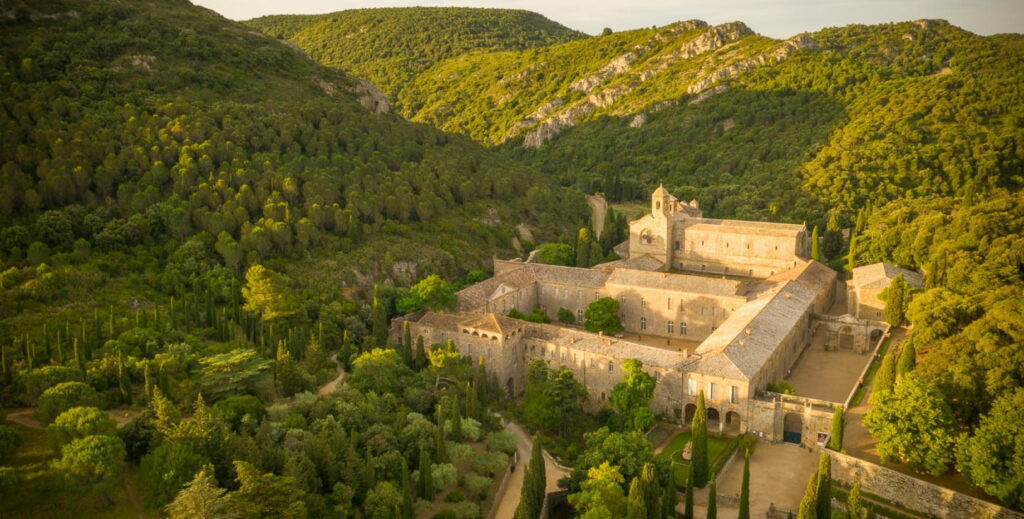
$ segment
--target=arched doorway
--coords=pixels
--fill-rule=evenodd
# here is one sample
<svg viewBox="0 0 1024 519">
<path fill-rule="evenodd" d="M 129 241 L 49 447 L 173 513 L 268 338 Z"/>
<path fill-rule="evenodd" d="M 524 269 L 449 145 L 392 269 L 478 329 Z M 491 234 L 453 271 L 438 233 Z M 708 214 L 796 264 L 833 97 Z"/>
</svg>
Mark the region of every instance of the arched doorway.
<svg viewBox="0 0 1024 519">
<path fill-rule="evenodd" d="M 732 411 L 726 412 L 725 420 L 724 433 L 731 435 L 738 435 L 741 429 L 741 418 L 738 412 Z"/>
<path fill-rule="evenodd" d="M 851 326 L 842 326 L 839 331 L 839 345 L 841 349 L 853 349 L 854 347 L 855 340 Z"/>
<path fill-rule="evenodd" d="M 721 424 L 720 423 L 721 419 L 720 414 L 718 410 L 714 408 L 707 408 L 707 427 L 709 431 L 720 431 Z"/>
<path fill-rule="evenodd" d="M 513 378 L 509 377 L 506 383 L 507 389 L 507 390 L 509 397 L 514 399 L 516 396 L 514 390 L 514 383 Z"/>
<path fill-rule="evenodd" d="M 691 403 L 685 406 L 684 415 L 684 424 L 688 425 L 692 422 L 696 409 L 696 405 Z"/>
<path fill-rule="evenodd" d="M 803 426 L 802 421 L 802 415 L 795 413 L 786 413 L 784 417 L 783 441 L 788 443 L 801 444 Z"/>
<path fill-rule="evenodd" d="M 870 338 L 872 345 L 876 344 L 881 338 L 883 333 L 881 329 L 875 329 L 870 332 Z"/>
</svg>

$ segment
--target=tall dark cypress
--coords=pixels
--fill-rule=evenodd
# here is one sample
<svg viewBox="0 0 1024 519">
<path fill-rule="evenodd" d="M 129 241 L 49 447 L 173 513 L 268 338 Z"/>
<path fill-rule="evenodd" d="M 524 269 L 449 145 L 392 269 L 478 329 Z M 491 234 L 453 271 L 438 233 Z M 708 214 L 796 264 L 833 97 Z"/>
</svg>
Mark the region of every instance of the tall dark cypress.
<svg viewBox="0 0 1024 519">
<path fill-rule="evenodd" d="M 546 481 L 545 464 L 543 456 L 543 449 L 538 438 L 534 436 L 533 441 L 530 460 L 525 475 L 519 503 L 515 512 L 515 519 L 537 519 L 541 512 L 546 492 Z"/>
<path fill-rule="evenodd" d="M 741 487 L 738 519 L 750 519 L 749 489 L 750 478 L 749 457 L 749 450 L 746 450 L 744 458 L 744 466 Z"/>
<path fill-rule="evenodd" d="M 717 503 L 716 478 L 712 476 L 709 486 L 708 500 L 706 516 L 707 519 L 717 519 Z M 742 502 L 741 500 L 740 518 L 744 517 L 743 513 Z M 747 517 L 749 517 L 749 509 L 748 511 Z"/>
<path fill-rule="evenodd" d="M 408 466 L 404 457 L 401 461 L 400 482 L 400 491 L 402 495 L 401 512 L 402 519 L 413 519 L 414 514 L 413 499 Z"/>
<path fill-rule="evenodd" d="M 376 343 L 376 347 L 383 348 L 387 346 L 387 337 L 388 333 L 387 326 L 387 315 L 380 296 L 380 289 L 379 285 L 374 285 L 372 305 L 372 335 Z"/>
<path fill-rule="evenodd" d="M 407 321 L 403 321 L 403 335 L 399 353 L 406 365 L 412 366 L 412 343 L 410 323 Z"/>
<path fill-rule="evenodd" d="M 418 485 L 420 497 L 428 501 L 432 501 L 434 496 L 434 484 L 432 476 L 432 465 L 429 453 L 425 448 L 421 448 L 419 463 L 419 480 Z"/>
<path fill-rule="evenodd" d="M 831 504 L 831 457 L 827 452 L 820 455 L 818 472 L 817 513 L 817 519 L 830 519 L 832 507 Z"/>
<path fill-rule="evenodd" d="M 691 440 L 692 444 L 691 453 L 691 464 L 693 471 L 693 485 L 698 488 L 702 488 L 707 484 L 708 478 L 708 464 L 707 429 L 706 425 L 707 419 L 707 414 L 704 394 L 701 390 L 698 396 L 696 410 L 691 425 Z"/>
<path fill-rule="evenodd" d="M 685 519 L 694 519 L 694 482 L 695 476 L 694 466 L 691 460 L 687 477 L 685 501 L 685 510 L 684 515 Z"/>
</svg>

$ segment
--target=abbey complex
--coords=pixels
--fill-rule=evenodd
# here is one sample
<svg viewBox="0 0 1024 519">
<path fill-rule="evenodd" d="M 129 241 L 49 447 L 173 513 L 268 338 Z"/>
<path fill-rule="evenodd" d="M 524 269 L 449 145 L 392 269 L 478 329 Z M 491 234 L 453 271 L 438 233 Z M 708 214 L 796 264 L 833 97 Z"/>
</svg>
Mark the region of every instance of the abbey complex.
<svg viewBox="0 0 1024 519">
<path fill-rule="evenodd" d="M 847 289 L 838 279 L 835 270 L 809 258 L 810 238 L 804 225 L 704 218 L 697 202 L 681 202 L 660 187 L 652 195 L 650 213 L 630 223 L 629 240 L 615 247 L 622 259 L 586 268 L 546 265 L 529 260 L 494 261 L 495 276 L 459 292 L 456 312 L 420 312 L 395 321 L 392 333 L 399 333 L 404 321 L 429 344 L 452 340 L 462 354 L 483 360 L 513 396 L 524 391 L 527 364 L 537 359 L 570 368 L 596 402 L 606 401 L 612 387 L 622 380 L 622 362 L 636 358 L 658 382 L 652 408 L 668 420 L 690 422 L 700 389 L 707 399 L 709 426 L 723 433 L 751 432 L 766 440 L 813 444 L 816 432 L 829 430 L 834 405 L 843 403 L 767 392 L 767 385 L 785 379 L 813 340 L 819 337 L 826 350 L 850 350 L 865 354 L 886 329 L 877 295 L 902 269 L 880 264 L 857 268 Z M 625 333 L 614 336 L 590 333 L 578 326 L 533 323 L 505 316 L 513 309 L 528 312 L 538 307 L 553 319 L 561 308 L 570 310 L 581 324 L 588 304 L 604 296 L 618 300 Z"/>
</svg>

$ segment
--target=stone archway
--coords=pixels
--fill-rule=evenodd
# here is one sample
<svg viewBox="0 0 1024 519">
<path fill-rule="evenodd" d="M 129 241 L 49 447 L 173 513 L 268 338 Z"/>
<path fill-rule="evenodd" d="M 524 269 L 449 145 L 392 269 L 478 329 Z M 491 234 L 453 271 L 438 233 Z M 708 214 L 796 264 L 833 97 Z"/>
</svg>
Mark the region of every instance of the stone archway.
<svg viewBox="0 0 1024 519">
<path fill-rule="evenodd" d="M 883 330 L 875 328 L 870 333 L 870 341 L 872 346 L 878 342 L 881 338 L 883 334 Z"/>
<path fill-rule="evenodd" d="M 684 413 L 684 421 L 683 423 L 687 425 L 691 424 L 693 418 L 696 410 L 696 405 L 691 403 L 685 406 Z"/>
<path fill-rule="evenodd" d="M 741 429 L 741 417 L 739 413 L 735 411 L 728 411 L 725 416 L 725 420 L 723 432 L 730 435 L 736 435 L 740 433 Z"/>
<path fill-rule="evenodd" d="M 717 409 L 713 408 L 707 408 L 707 430 L 714 432 L 721 432 L 721 414 Z"/>
<path fill-rule="evenodd" d="M 801 444 L 803 428 L 803 416 L 797 413 L 786 413 L 784 416 L 783 441 L 788 443 Z"/>
</svg>

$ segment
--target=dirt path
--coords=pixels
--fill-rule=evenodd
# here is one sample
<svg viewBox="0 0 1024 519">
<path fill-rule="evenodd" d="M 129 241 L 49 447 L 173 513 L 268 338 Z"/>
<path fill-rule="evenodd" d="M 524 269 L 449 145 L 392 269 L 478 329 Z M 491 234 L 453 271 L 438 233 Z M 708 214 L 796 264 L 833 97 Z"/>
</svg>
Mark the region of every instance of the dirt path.
<svg viewBox="0 0 1024 519">
<path fill-rule="evenodd" d="M 128 502 L 130 503 L 133 514 L 140 519 L 145 519 L 145 516 L 143 512 L 144 509 L 139 498 L 138 491 L 132 481 L 128 476 L 123 479 L 123 485 Z"/>
<path fill-rule="evenodd" d="M 511 475 L 502 495 L 496 496 L 495 501 L 495 512 L 493 516 L 497 519 L 505 519 L 512 518 L 519 501 L 526 469 L 529 462 L 532 448 L 532 442 L 528 434 L 518 425 L 513 422 L 508 422 L 504 429 L 517 438 L 517 449 L 519 461 L 515 470 Z M 551 492 L 559 490 L 558 480 L 570 474 L 569 472 L 559 467 L 549 458 L 545 455 L 546 491 Z"/>
<path fill-rule="evenodd" d="M 337 355 L 336 353 L 330 358 L 338 366 L 338 375 L 332 380 L 323 385 L 318 391 L 317 395 L 327 395 L 333 393 L 339 383 L 343 380 L 345 373 L 337 359 Z"/>
<path fill-rule="evenodd" d="M 36 408 L 23 408 L 11 410 L 7 413 L 6 420 L 34 429 L 43 430 L 44 428 L 36 417 Z"/>
<path fill-rule="evenodd" d="M 601 236 L 608 206 L 607 202 L 601 195 L 592 195 L 587 198 L 588 203 L 592 209 L 592 227 L 595 234 L 595 238 Z"/>
</svg>

